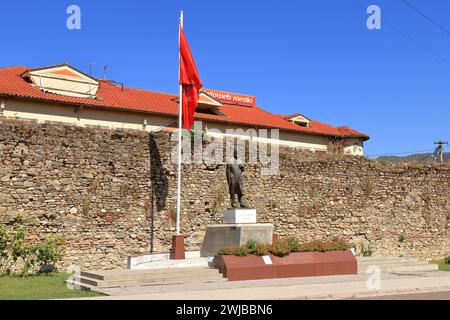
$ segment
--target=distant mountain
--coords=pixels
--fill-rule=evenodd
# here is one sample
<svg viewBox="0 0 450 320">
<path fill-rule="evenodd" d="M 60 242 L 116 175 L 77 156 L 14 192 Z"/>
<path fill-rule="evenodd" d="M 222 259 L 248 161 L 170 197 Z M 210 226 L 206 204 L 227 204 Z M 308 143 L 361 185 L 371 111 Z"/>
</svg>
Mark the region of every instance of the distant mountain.
<svg viewBox="0 0 450 320">
<path fill-rule="evenodd" d="M 414 161 L 428 161 L 433 162 L 437 161 L 433 158 L 433 153 L 417 153 L 419 154 L 414 154 L 406 156 L 400 157 L 402 156 L 381 156 L 375 159 L 378 161 L 385 161 L 395 163 Z M 444 152 L 444 162 L 450 162 L 450 152 Z"/>
</svg>

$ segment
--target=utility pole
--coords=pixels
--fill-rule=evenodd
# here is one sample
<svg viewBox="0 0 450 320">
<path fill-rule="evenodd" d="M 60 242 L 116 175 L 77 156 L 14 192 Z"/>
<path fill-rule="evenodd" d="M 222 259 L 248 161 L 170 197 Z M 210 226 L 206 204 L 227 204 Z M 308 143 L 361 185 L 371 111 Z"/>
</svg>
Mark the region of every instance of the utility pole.
<svg viewBox="0 0 450 320">
<path fill-rule="evenodd" d="M 440 141 L 435 141 L 434 144 L 437 145 L 437 146 L 434 153 L 435 157 L 438 161 L 442 163 L 444 160 L 443 161 L 444 149 L 444 145 L 448 145 L 448 141 L 438 140 Z"/>
</svg>

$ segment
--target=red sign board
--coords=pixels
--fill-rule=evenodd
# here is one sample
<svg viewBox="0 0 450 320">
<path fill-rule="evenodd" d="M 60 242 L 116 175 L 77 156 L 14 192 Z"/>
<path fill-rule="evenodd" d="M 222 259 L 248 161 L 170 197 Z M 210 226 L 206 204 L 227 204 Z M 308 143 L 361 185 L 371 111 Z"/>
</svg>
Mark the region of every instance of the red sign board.
<svg viewBox="0 0 450 320">
<path fill-rule="evenodd" d="M 203 89 L 200 91 L 202 91 L 209 95 L 216 100 L 223 103 L 240 105 L 247 106 L 256 106 L 256 97 L 247 95 L 233 93 L 214 90 L 208 89 Z"/>
</svg>

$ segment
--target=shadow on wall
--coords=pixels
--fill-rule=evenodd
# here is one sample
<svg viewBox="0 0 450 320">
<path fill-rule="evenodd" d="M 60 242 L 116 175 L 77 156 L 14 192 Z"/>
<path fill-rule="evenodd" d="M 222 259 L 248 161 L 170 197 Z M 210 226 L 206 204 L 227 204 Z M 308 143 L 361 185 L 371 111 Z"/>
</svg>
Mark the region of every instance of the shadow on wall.
<svg viewBox="0 0 450 320">
<path fill-rule="evenodd" d="M 166 205 L 166 201 L 168 193 L 168 179 L 164 171 L 165 171 L 162 165 L 160 153 L 156 142 L 153 135 L 149 134 L 149 139 L 150 166 L 152 182 L 156 204 L 156 208 L 158 212 L 162 211 Z"/>
<path fill-rule="evenodd" d="M 156 212 L 160 212 L 164 209 L 166 205 L 166 201 L 168 193 L 168 179 L 164 173 L 164 169 L 161 162 L 161 158 L 157 143 L 156 142 L 154 136 L 150 133 L 148 142 L 150 162 L 150 168 L 152 185 L 152 189 L 151 206 L 147 210 L 150 214 L 150 252 L 153 253 L 154 249 L 154 235 L 155 205 L 156 203 Z"/>
</svg>

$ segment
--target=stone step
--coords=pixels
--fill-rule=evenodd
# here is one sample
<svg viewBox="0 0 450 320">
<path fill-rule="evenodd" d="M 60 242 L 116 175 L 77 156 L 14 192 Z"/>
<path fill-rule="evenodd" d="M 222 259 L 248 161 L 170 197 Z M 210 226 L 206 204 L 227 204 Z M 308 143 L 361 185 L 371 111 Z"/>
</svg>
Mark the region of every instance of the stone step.
<svg viewBox="0 0 450 320">
<path fill-rule="evenodd" d="M 90 291 L 95 291 L 104 295 L 110 295 L 110 291 L 108 291 L 114 288 L 100 288 L 96 286 L 86 284 L 74 279 L 75 280 L 67 280 L 65 281 L 66 285 L 71 287 L 74 289 L 82 289 Z"/>
<path fill-rule="evenodd" d="M 78 284 L 87 289 L 102 288 L 124 287 L 131 286 L 145 286 L 171 284 L 180 284 L 212 282 L 221 282 L 227 280 L 219 273 L 218 269 L 206 267 L 197 267 L 193 268 L 176 268 L 162 269 L 132 270 L 84 271 L 74 279 L 74 283 Z"/>
<path fill-rule="evenodd" d="M 369 263 L 380 262 L 378 263 L 387 262 L 395 262 L 414 261 L 419 261 L 418 259 L 407 257 L 379 257 L 373 256 L 375 257 L 370 256 L 372 257 L 358 257 L 356 258 L 358 262 L 358 263 L 371 262 Z"/>
<path fill-rule="evenodd" d="M 427 272 L 438 271 L 438 266 L 424 261 L 420 261 L 414 258 L 404 257 L 357 257 L 358 267 L 358 273 L 363 274 L 368 273 L 368 266 L 375 266 L 379 267 L 381 272 L 386 273 L 420 273 Z"/>
<path fill-rule="evenodd" d="M 166 277 L 135 279 L 100 280 L 85 277 L 81 276 L 74 279 L 75 282 L 80 283 L 84 288 L 84 285 L 88 286 L 91 290 L 93 287 L 98 288 L 112 288 L 117 287 L 140 286 L 165 285 L 170 284 L 182 284 L 216 282 L 222 282 L 227 280 L 219 274 L 215 274 L 213 275 L 210 274 L 206 275 L 182 275 Z"/>
<path fill-rule="evenodd" d="M 382 273 L 420 273 L 427 272 L 438 271 L 438 265 L 436 264 L 426 264 L 424 265 L 405 265 L 407 266 L 399 265 L 395 266 L 383 267 L 380 268 Z M 367 273 L 367 268 L 360 268 L 358 265 L 358 273 L 361 274 Z"/>
<path fill-rule="evenodd" d="M 65 280 L 66 285 L 70 286 L 73 289 L 80 289 L 91 290 L 96 291 L 97 287 L 95 286 L 84 283 L 81 283 L 79 277 L 76 277 L 76 280 L 75 278 L 71 280 Z"/>
<path fill-rule="evenodd" d="M 370 266 L 377 266 L 383 269 L 384 268 L 394 267 L 399 266 L 419 266 L 428 265 L 429 263 L 425 261 L 414 261 L 396 262 L 388 261 L 386 262 L 370 262 L 358 263 L 358 268 L 366 268 Z"/>
<path fill-rule="evenodd" d="M 130 260 L 129 269 L 134 270 L 160 269 L 186 268 L 205 267 L 209 267 L 208 258 L 200 257 L 195 257 L 193 258 L 188 258 L 181 260 L 170 260 L 172 259 L 166 260 L 152 261 L 146 262 L 136 263 L 132 265 Z"/>
<path fill-rule="evenodd" d="M 196 267 L 194 268 L 180 268 L 158 269 L 132 270 L 119 270 L 97 271 L 82 271 L 81 276 L 98 280 L 102 280 L 109 281 L 107 280 L 128 279 L 144 279 L 148 278 L 151 279 L 161 277 L 179 276 L 190 275 L 194 276 L 219 274 L 218 269 L 205 267 Z"/>
</svg>

